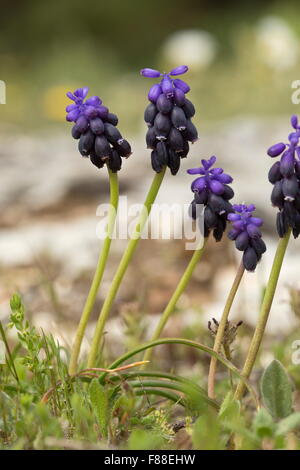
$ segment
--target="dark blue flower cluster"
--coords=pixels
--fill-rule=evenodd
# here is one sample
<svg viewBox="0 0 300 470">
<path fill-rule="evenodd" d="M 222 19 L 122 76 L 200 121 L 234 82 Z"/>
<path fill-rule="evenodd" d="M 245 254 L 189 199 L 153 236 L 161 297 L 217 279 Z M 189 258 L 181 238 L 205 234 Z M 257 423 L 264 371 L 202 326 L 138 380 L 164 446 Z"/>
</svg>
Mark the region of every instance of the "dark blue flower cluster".
<svg viewBox="0 0 300 470">
<path fill-rule="evenodd" d="M 235 240 L 235 245 L 238 250 L 243 251 L 243 263 L 246 270 L 250 271 L 254 271 L 263 254 L 266 250 L 266 245 L 262 239 L 262 235 L 259 227 L 261 227 L 263 223 L 262 219 L 257 217 L 253 217 L 253 212 L 255 208 L 254 204 L 248 205 L 241 204 L 231 206 L 235 212 L 228 214 L 228 220 L 232 222 L 233 228 L 229 231 L 228 236 L 231 240 Z"/>
<path fill-rule="evenodd" d="M 193 175 L 197 174 L 202 175 L 193 181 L 191 188 L 194 193 L 194 199 L 191 204 L 190 209 L 191 216 L 196 219 L 201 215 L 197 213 L 197 205 L 204 205 L 204 236 L 207 237 L 213 230 L 213 235 L 216 241 L 220 241 L 226 228 L 228 214 L 233 210 L 229 200 L 233 198 L 234 192 L 229 185 L 233 180 L 231 176 L 225 173 L 222 168 L 211 168 L 216 162 L 216 157 L 212 156 L 209 160 L 201 159 L 202 167 L 187 170 L 188 173 Z"/>
<path fill-rule="evenodd" d="M 183 74 L 188 71 L 188 66 L 179 66 L 167 74 L 163 74 L 156 70 L 146 68 L 141 70 L 142 76 L 154 78 L 162 77 L 160 83 L 154 84 L 150 89 L 148 96 L 150 103 L 147 107 L 144 114 L 144 118 L 149 128 L 146 137 L 147 148 L 152 149 L 151 158 L 152 166 L 153 170 L 159 173 L 167 165 L 174 176 L 179 170 L 181 158 L 186 157 L 189 151 L 189 142 L 195 142 L 198 138 L 197 130 L 191 120 L 195 113 L 194 105 L 185 96 L 190 90 L 188 84 L 180 79 L 171 77 Z"/>
<path fill-rule="evenodd" d="M 71 122 L 76 122 L 72 129 L 72 135 L 74 139 L 79 139 L 78 149 L 82 156 L 87 157 L 89 156 L 92 163 L 99 168 L 103 168 L 105 162 L 114 173 L 121 169 L 122 161 L 121 157 L 129 157 L 131 154 L 131 148 L 129 143 L 122 136 L 116 126 L 118 123 L 118 117 L 114 114 L 109 112 L 109 109 L 103 105 L 101 100 L 98 96 L 94 96 L 85 100 L 89 90 L 88 87 L 76 89 L 74 93 L 68 92 L 67 95 L 74 103 L 66 107 L 67 114 L 66 119 Z"/>
<path fill-rule="evenodd" d="M 277 215 L 277 230 L 280 237 L 284 236 L 290 227 L 296 239 L 300 233 L 300 148 L 299 144 L 300 134 L 300 127 L 297 116 L 293 115 L 291 118 L 291 123 L 294 130 L 288 137 L 290 143 L 286 144 L 281 142 L 270 147 L 267 154 L 272 158 L 281 155 L 280 161 L 275 162 L 270 169 L 268 177 L 270 182 L 274 185 L 271 197 L 272 204 L 280 209 Z"/>
</svg>

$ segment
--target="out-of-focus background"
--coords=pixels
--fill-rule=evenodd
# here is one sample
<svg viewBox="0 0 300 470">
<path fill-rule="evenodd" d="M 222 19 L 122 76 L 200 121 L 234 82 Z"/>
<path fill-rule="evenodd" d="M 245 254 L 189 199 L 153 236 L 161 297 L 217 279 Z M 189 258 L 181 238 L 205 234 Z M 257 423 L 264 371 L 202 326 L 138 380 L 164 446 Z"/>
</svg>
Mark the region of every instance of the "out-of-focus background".
<svg viewBox="0 0 300 470">
<path fill-rule="evenodd" d="M 95 237 L 97 204 L 108 201 L 108 186 L 105 170 L 99 171 L 79 155 L 76 142 L 70 136 L 71 125 L 65 121 L 66 92 L 88 84 L 91 95 L 97 94 L 120 119 L 119 128 L 132 144 L 134 153 L 120 172 L 122 194 L 128 196 L 130 202 L 142 202 L 152 177 L 149 156 L 144 144 L 145 127 L 143 116 L 148 90 L 153 81 L 139 76 L 139 68 L 151 67 L 166 71 L 177 65 L 186 64 L 191 68 L 185 79 L 191 84 L 190 99 L 195 103 L 197 111 L 194 121 L 201 135 L 176 177 L 167 176 L 158 198 L 159 202 L 189 202 L 191 177 L 186 174 L 187 168 L 196 166 L 201 158 L 216 154 L 220 164 L 233 176 L 237 202 L 256 203 L 258 214 L 266 218 L 264 237 L 268 244 L 268 251 L 256 274 L 247 274 L 234 310 L 235 317 L 245 321 L 246 327 L 254 324 L 263 288 L 269 271 L 277 241 L 274 224 L 276 210 L 269 203 L 271 187 L 267 180 L 267 172 L 271 162 L 265 151 L 272 144 L 286 139 L 289 132 L 289 116 L 298 112 L 299 107 L 291 102 L 293 81 L 300 80 L 300 26 L 297 1 L 245 1 L 211 2 L 202 0 L 141 2 L 137 0 L 79 1 L 2 0 L 0 22 L 0 79 L 6 83 L 6 104 L 0 104 L 0 317 L 5 320 L 9 313 L 9 296 L 18 290 L 38 326 L 54 331 L 60 339 L 70 342 L 89 286 L 101 242 Z M 142 241 L 119 295 L 108 330 L 108 338 L 119 339 L 125 330 L 128 338 L 136 338 L 135 325 L 144 326 L 144 335 L 148 336 L 191 255 L 184 247 L 184 242 L 178 241 Z M 208 318 L 219 316 L 239 258 L 226 239 L 220 244 L 211 243 L 186 293 L 179 302 L 179 312 L 166 330 L 167 334 L 200 335 Z M 299 276 L 299 248 L 295 242 L 291 242 L 276 298 L 269 330 L 272 335 L 281 335 L 295 327 L 295 301 Z M 112 257 L 100 291 L 93 322 L 102 302 L 125 242 L 115 241 L 112 248 Z M 124 342 L 112 341 L 114 354 L 121 350 Z"/>
</svg>

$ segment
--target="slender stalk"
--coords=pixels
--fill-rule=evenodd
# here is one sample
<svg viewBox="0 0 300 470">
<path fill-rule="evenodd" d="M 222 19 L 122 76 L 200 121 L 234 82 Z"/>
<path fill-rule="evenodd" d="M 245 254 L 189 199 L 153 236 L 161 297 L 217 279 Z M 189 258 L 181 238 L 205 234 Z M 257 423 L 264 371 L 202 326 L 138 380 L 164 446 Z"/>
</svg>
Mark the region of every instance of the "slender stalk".
<svg viewBox="0 0 300 470">
<path fill-rule="evenodd" d="M 257 324 L 250 346 L 242 372 L 242 376 L 246 379 L 249 378 L 256 360 L 267 322 L 272 304 L 280 273 L 284 257 L 292 230 L 289 230 L 283 239 L 282 237 L 278 244 L 271 271 L 267 286 L 265 292 Z M 244 382 L 240 381 L 235 393 L 235 398 L 239 400 L 242 398 L 245 389 Z"/>
<path fill-rule="evenodd" d="M 102 248 L 100 252 L 98 262 L 94 276 L 87 299 L 86 300 L 78 327 L 76 333 L 74 343 L 72 348 L 68 374 L 73 375 L 76 373 L 78 360 L 82 341 L 89 318 L 92 310 L 94 306 L 99 287 L 101 282 L 110 250 L 111 241 L 114 228 L 118 205 L 119 195 L 119 186 L 117 173 L 113 173 L 110 169 L 108 169 L 110 185 L 110 204 L 108 216 L 108 221 L 106 229 L 107 234 L 103 242 Z"/>
<path fill-rule="evenodd" d="M 179 282 L 173 294 L 161 316 L 160 320 L 150 341 L 155 341 L 160 337 L 163 330 L 170 316 L 174 310 L 179 299 L 186 288 L 188 283 L 190 280 L 197 264 L 201 258 L 207 241 L 207 237 L 202 244 L 195 250 L 186 269 Z M 153 351 L 152 349 L 147 349 L 144 355 L 144 360 L 149 361 L 152 355 Z"/>
<path fill-rule="evenodd" d="M 243 262 L 241 262 L 238 269 L 227 299 L 220 322 L 218 326 L 217 332 L 215 338 L 213 350 L 218 353 L 220 351 L 222 343 L 224 336 L 226 326 L 231 308 L 237 292 L 245 270 Z M 215 383 L 215 378 L 217 367 L 217 359 L 213 357 L 211 359 L 208 378 L 208 396 L 211 398 L 215 398 L 215 393 L 214 389 Z"/>
<path fill-rule="evenodd" d="M 161 185 L 165 173 L 166 167 L 162 172 L 155 174 L 154 178 L 145 201 L 144 206 L 137 223 L 135 229 L 134 237 L 130 239 L 111 284 L 110 289 L 101 310 L 96 327 L 88 359 L 88 367 L 94 367 L 99 349 L 100 342 L 102 338 L 106 321 L 109 315 L 111 307 L 118 291 L 119 287 L 134 253 L 141 236 L 145 224 L 151 211 L 152 205 L 156 197 Z"/>
</svg>

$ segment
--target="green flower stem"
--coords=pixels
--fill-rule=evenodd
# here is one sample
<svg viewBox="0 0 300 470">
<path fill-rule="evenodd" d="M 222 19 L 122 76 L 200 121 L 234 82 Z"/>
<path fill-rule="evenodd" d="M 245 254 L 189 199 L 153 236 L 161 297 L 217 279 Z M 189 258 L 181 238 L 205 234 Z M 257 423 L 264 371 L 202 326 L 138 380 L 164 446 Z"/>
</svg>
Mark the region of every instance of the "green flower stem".
<svg viewBox="0 0 300 470">
<path fill-rule="evenodd" d="M 290 229 L 283 239 L 282 237 L 278 244 L 269 279 L 265 292 L 257 324 L 249 349 L 245 363 L 242 371 L 242 375 L 246 380 L 249 378 L 256 360 L 267 322 L 275 293 L 281 268 L 291 233 Z M 242 398 L 245 389 L 244 382 L 240 381 L 235 393 L 235 398 L 239 400 Z"/>
<path fill-rule="evenodd" d="M 227 299 L 220 322 L 218 326 L 217 332 L 215 338 L 214 345 L 213 349 L 218 353 L 220 351 L 224 336 L 226 326 L 231 308 L 237 292 L 245 270 L 243 262 L 241 262 L 238 269 Z M 215 376 L 217 368 L 217 359 L 213 357 L 211 359 L 209 372 L 208 379 L 208 396 L 211 398 L 215 398 L 215 393 L 214 389 L 215 381 Z"/>
<path fill-rule="evenodd" d="M 165 167 L 162 172 L 155 174 L 154 178 L 145 201 L 143 209 L 139 217 L 135 230 L 134 237 L 131 238 L 123 255 L 115 275 L 111 284 L 110 289 L 101 310 L 96 327 L 88 359 L 88 368 L 94 367 L 99 349 L 99 347 L 103 334 L 105 325 L 112 305 L 122 280 L 134 253 L 149 215 L 154 201 L 160 188 L 166 169 Z"/>
<path fill-rule="evenodd" d="M 163 330 L 170 316 L 174 310 L 179 299 L 186 288 L 188 283 L 191 278 L 196 266 L 201 258 L 207 241 L 206 237 L 203 244 L 202 242 L 200 247 L 195 250 L 185 271 L 180 280 L 171 298 L 162 314 L 159 322 L 151 339 L 151 341 L 155 341 L 160 337 Z M 153 352 L 152 348 L 145 351 L 143 360 L 150 360 Z"/>
<path fill-rule="evenodd" d="M 114 228 L 118 205 L 119 195 L 119 186 L 117 173 L 113 173 L 110 169 L 108 169 L 110 185 L 110 204 L 108 216 L 108 221 L 106 230 L 107 234 L 102 246 L 99 257 L 97 266 L 88 296 L 86 300 L 79 324 L 76 333 L 74 343 L 72 348 L 69 369 L 69 374 L 72 375 L 76 374 L 79 355 L 82 341 L 89 318 L 92 310 L 94 306 L 99 287 L 101 282 L 110 250 L 111 241 Z"/>
</svg>

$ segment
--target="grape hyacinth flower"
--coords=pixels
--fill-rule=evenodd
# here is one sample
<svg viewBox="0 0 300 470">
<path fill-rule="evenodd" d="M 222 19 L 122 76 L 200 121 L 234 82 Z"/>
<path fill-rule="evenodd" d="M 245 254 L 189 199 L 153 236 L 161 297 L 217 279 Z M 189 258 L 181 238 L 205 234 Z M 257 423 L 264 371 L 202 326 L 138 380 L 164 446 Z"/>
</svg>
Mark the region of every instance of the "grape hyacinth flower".
<svg viewBox="0 0 300 470">
<path fill-rule="evenodd" d="M 291 227 L 295 239 L 300 235 L 300 147 L 299 143 L 300 135 L 300 127 L 297 116 L 293 115 L 291 118 L 291 124 L 294 130 L 288 137 L 289 143 L 278 143 L 270 147 L 267 152 L 269 156 L 273 158 L 281 155 L 280 161 L 276 161 L 270 169 L 268 176 L 269 181 L 274 185 L 271 197 L 272 204 L 279 209 L 276 222 L 278 234 L 282 239 Z"/>
<path fill-rule="evenodd" d="M 229 239 L 234 240 L 236 248 L 240 251 L 243 251 L 243 265 L 247 271 L 254 271 L 263 254 L 266 250 L 266 245 L 262 239 L 262 235 L 260 229 L 263 223 L 263 219 L 253 216 L 253 212 L 255 211 L 255 207 L 253 204 L 247 205 L 242 204 L 238 205 L 234 204 L 232 207 L 235 212 L 228 214 L 228 220 L 232 222 L 232 228 L 228 234 Z"/>
<path fill-rule="evenodd" d="M 161 73 L 157 70 L 146 68 L 141 70 L 141 76 L 153 78 L 161 78 L 160 82 L 152 85 L 148 94 L 148 98 L 150 102 L 145 111 L 144 115 L 144 119 L 149 128 L 147 132 L 146 139 L 147 148 L 152 149 L 151 160 L 153 170 L 159 173 L 167 165 L 170 169 L 172 174 L 175 175 L 179 171 L 181 158 L 185 158 L 189 151 L 189 142 L 194 143 L 198 138 L 198 132 L 191 120 L 195 113 L 194 105 L 185 96 L 190 90 L 189 84 L 177 78 L 171 78 L 188 72 L 188 67 L 183 65 L 175 68 L 168 73 Z"/>
<path fill-rule="evenodd" d="M 109 109 L 103 105 L 101 99 L 96 95 L 85 100 L 89 90 L 88 86 L 74 91 L 74 93 L 68 92 L 67 95 L 75 104 L 68 105 L 66 109 L 67 113 L 66 120 L 75 123 L 72 129 L 72 135 L 74 139 L 79 139 L 78 149 L 82 156 L 87 157 L 89 156 L 92 163 L 101 169 L 106 162 L 111 172 L 116 172 L 120 170 L 122 165 L 122 161 L 121 157 L 129 157 L 131 154 L 131 147 L 127 140 L 124 139 L 117 128 L 118 118 L 115 114 L 109 112 Z"/>
<path fill-rule="evenodd" d="M 193 181 L 191 188 L 194 193 L 194 199 L 191 204 L 190 209 L 191 216 L 195 219 L 197 218 L 197 204 L 201 204 L 205 206 L 204 213 L 204 237 L 208 237 L 211 231 L 213 231 L 213 235 L 216 241 L 220 241 L 226 228 L 227 220 L 227 216 L 233 209 L 229 200 L 233 198 L 234 192 L 229 185 L 233 180 L 231 176 L 225 173 L 222 168 L 211 168 L 216 162 L 216 157 L 212 156 L 209 160 L 201 159 L 202 167 L 190 169 L 186 171 L 192 175 L 202 175 Z"/>
</svg>

